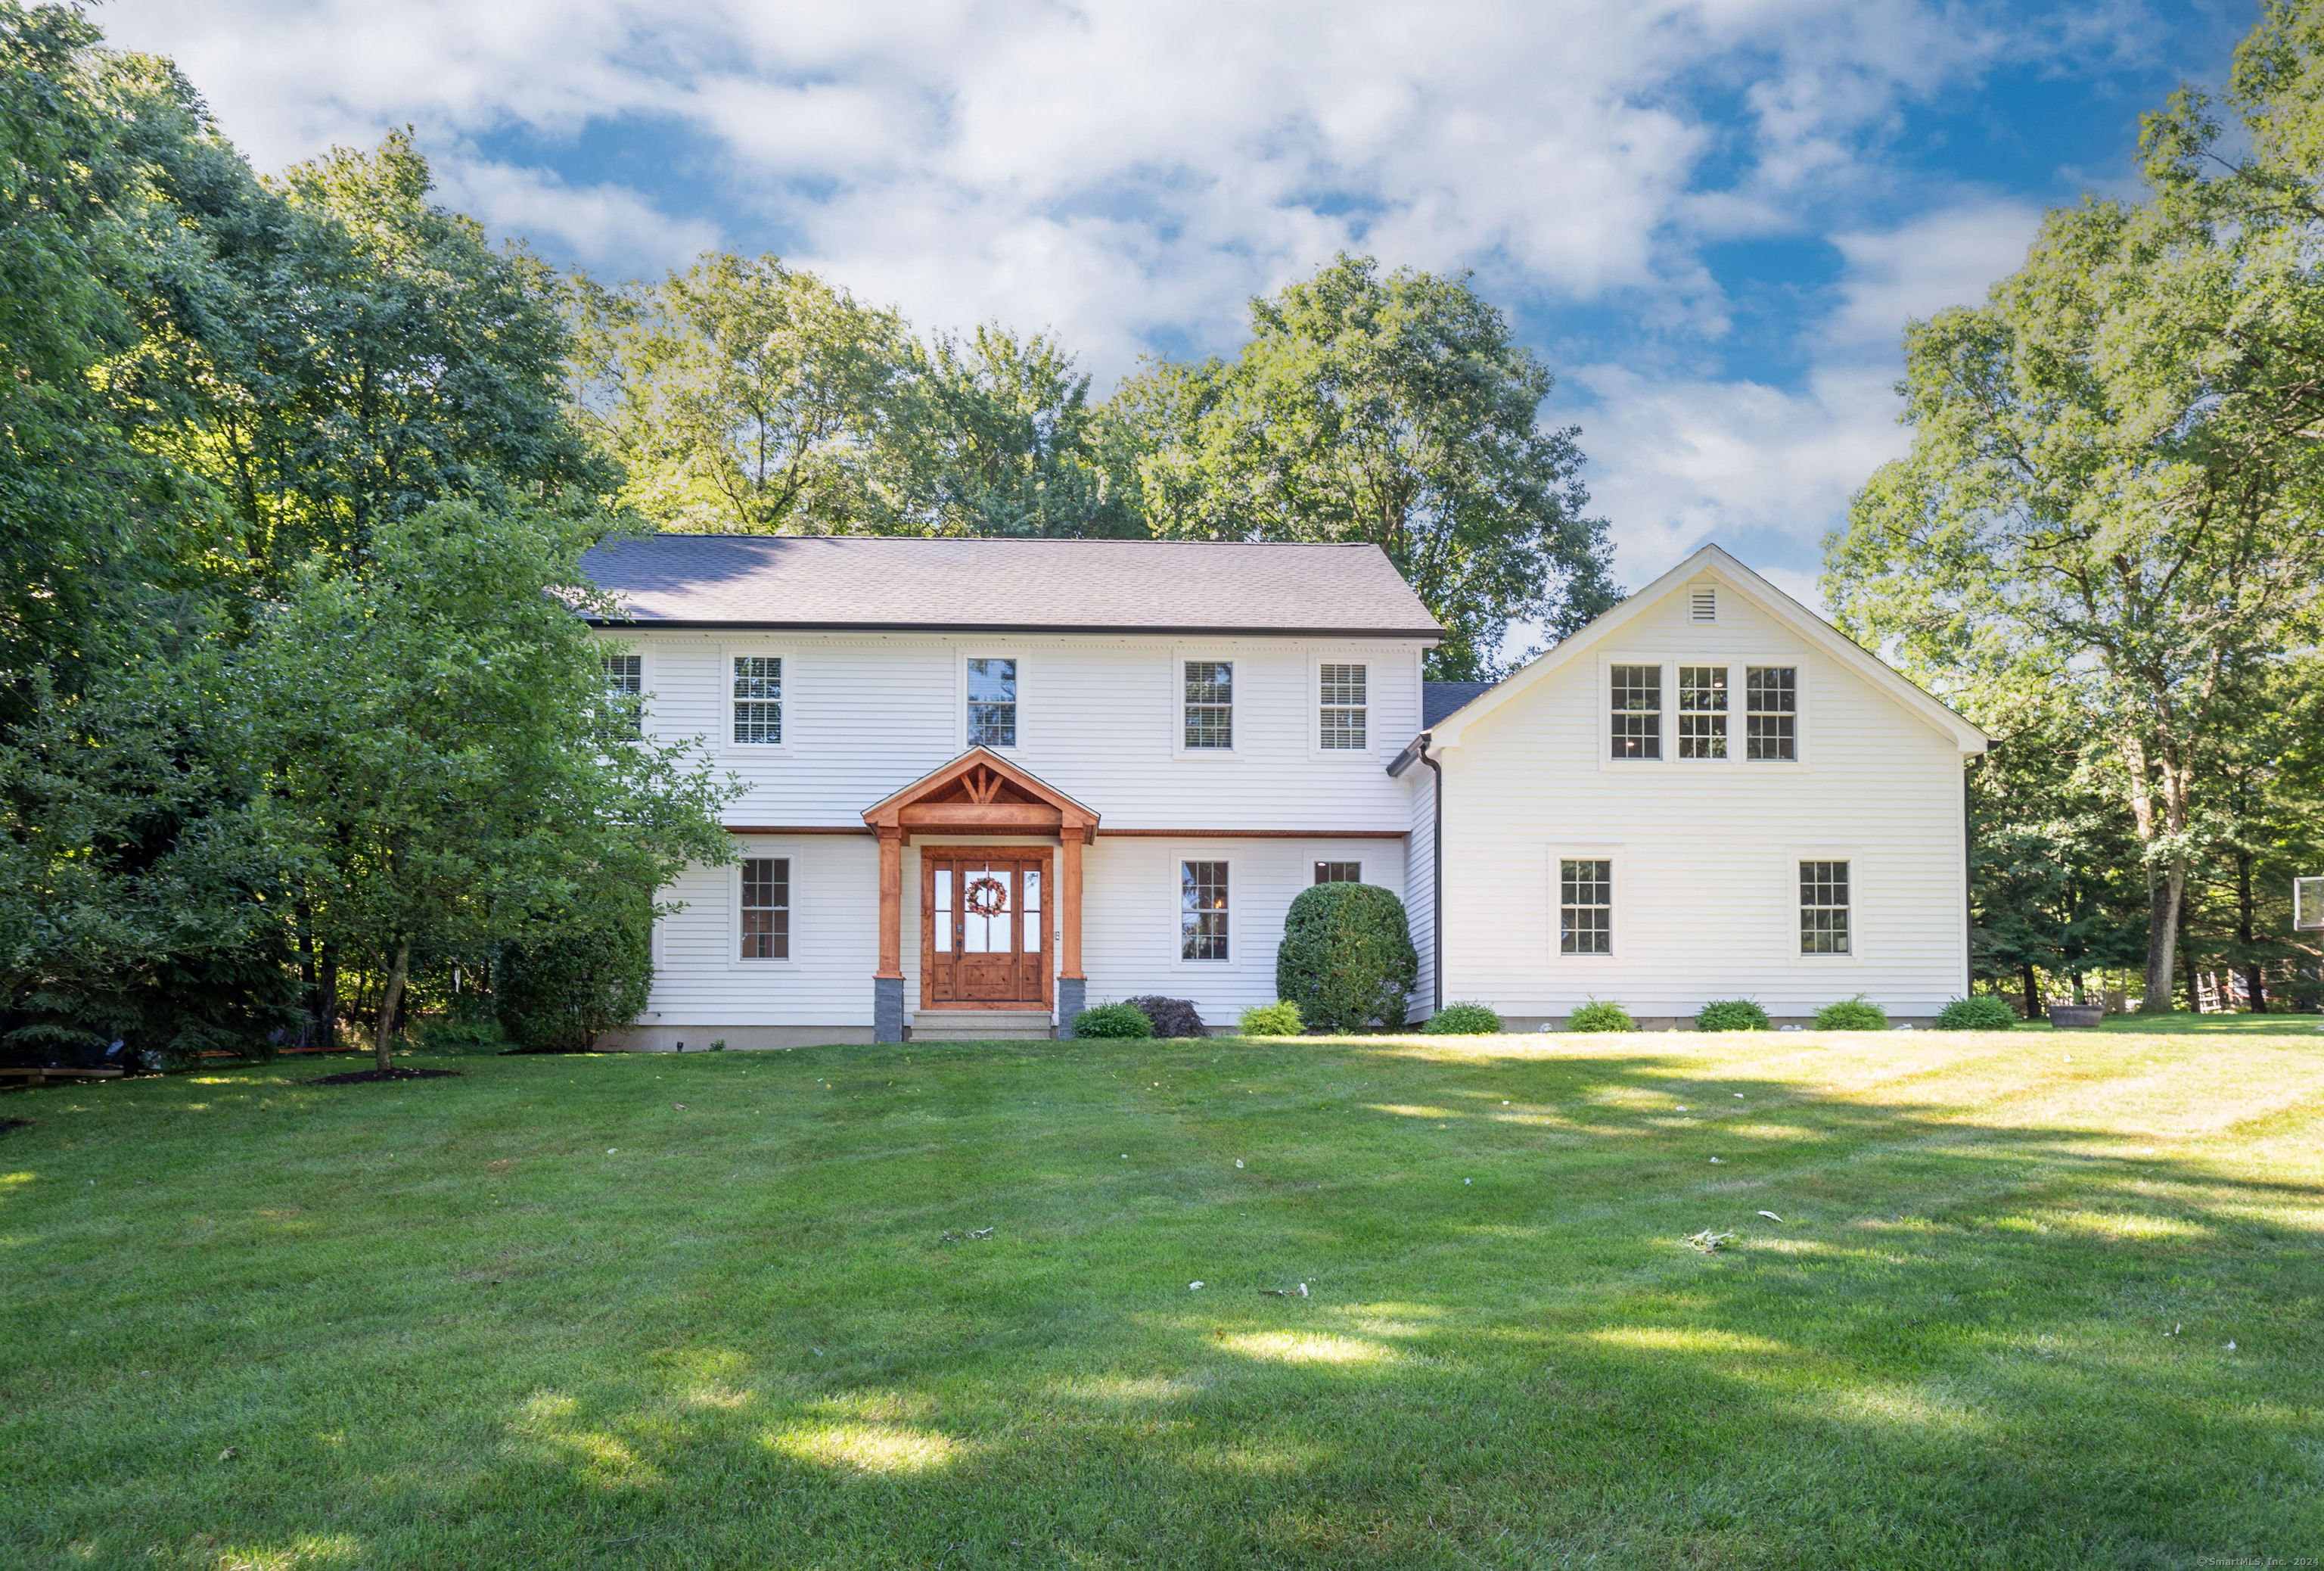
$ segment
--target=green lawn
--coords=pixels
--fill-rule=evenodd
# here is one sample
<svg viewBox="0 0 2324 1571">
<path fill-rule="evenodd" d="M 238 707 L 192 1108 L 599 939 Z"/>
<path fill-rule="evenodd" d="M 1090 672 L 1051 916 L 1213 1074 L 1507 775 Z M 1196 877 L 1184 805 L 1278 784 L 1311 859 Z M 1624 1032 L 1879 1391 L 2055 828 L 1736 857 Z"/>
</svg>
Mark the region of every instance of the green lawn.
<svg viewBox="0 0 2324 1571">
<path fill-rule="evenodd" d="M 2298 1036 L 1790 1034 L 848 1047 L 778 1054 L 436 1060 L 466 1077 L 348 1088 L 310 1087 L 315 1061 L 0 1098 L 0 1566 L 209 1567 L 784 1566 L 2158 1566 L 2324 1550 L 2324 1036 L 2292 1018 Z"/>
</svg>

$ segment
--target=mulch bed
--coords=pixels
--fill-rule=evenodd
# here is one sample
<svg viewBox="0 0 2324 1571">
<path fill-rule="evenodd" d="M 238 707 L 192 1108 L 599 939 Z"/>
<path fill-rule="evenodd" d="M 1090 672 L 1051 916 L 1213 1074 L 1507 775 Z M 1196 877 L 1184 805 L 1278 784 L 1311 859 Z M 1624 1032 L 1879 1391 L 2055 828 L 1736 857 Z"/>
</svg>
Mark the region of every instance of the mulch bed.
<svg viewBox="0 0 2324 1571">
<path fill-rule="evenodd" d="M 410 1080 L 436 1077 L 456 1077 L 465 1072 L 460 1071 L 396 1067 L 384 1070 L 374 1069 L 337 1074 L 307 1080 L 306 1084 L 319 1086 L 343 1086 Z"/>
</svg>

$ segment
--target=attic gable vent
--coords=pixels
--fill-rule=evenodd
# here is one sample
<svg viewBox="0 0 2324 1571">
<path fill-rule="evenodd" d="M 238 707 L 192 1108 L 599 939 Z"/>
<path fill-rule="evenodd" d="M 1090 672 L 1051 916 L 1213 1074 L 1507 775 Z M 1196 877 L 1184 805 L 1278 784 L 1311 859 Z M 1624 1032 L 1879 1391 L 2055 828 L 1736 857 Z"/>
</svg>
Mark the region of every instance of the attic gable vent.
<svg viewBox="0 0 2324 1571">
<path fill-rule="evenodd" d="M 1691 620 L 1695 623 L 1714 623 L 1717 619 L 1717 600 L 1715 587 L 1692 590 Z"/>
</svg>

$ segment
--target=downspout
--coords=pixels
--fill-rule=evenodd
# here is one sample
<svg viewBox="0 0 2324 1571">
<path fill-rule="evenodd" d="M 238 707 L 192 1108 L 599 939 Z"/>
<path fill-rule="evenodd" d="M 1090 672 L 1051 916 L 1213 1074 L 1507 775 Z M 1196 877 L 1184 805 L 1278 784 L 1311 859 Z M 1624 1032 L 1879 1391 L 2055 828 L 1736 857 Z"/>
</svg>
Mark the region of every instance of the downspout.
<svg viewBox="0 0 2324 1571">
<path fill-rule="evenodd" d="M 1420 750 L 1419 761 L 1430 768 L 1434 778 L 1434 793 L 1432 805 L 1432 1014 L 1443 1011 L 1443 972 L 1445 961 L 1443 939 L 1443 825 L 1444 790 L 1440 762 L 1427 754 L 1428 735 L 1425 732 L 1417 740 Z"/>
</svg>

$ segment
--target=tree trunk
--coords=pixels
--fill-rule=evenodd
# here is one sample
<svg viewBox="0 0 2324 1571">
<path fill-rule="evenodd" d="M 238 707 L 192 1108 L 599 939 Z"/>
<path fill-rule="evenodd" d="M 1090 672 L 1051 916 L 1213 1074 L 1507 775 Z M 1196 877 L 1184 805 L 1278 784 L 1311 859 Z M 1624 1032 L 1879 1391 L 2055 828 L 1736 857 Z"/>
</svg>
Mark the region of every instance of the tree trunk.
<svg viewBox="0 0 2324 1571">
<path fill-rule="evenodd" d="M 2237 916 L 2237 937 L 2247 960 L 2240 968 L 2244 976 L 2248 1003 L 2254 1012 L 2267 1013 L 2267 1002 L 2263 974 L 2264 963 L 2248 957 L 2256 943 L 2255 933 L 2255 901 L 2252 874 L 2253 856 L 2246 850 L 2236 855 L 2238 910 Z"/>
<path fill-rule="evenodd" d="M 2025 1018 L 2031 1021 L 2043 1018 L 2036 972 L 2034 966 L 2028 964 L 2021 966 Z"/>
<path fill-rule="evenodd" d="M 409 939 L 399 939 L 391 970 L 385 983 L 378 1019 L 376 1040 L 376 1067 L 384 1072 L 392 1067 L 392 1045 L 397 1012 L 407 979 L 410 948 Z"/>
<path fill-rule="evenodd" d="M 320 1046 L 327 1051 L 336 1050 L 339 973 L 338 954 L 336 943 L 325 939 L 318 946 L 318 1029 Z"/>
<path fill-rule="evenodd" d="M 2172 1005 L 2174 961 L 2177 956 L 2180 919 L 2188 872 L 2183 858 L 2173 857 L 2166 873 L 2154 885 L 2151 907 L 2149 950 L 2145 968 L 2145 997 L 2142 1000 L 2141 1013 L 2169 1012 Z"/>
</svg>

